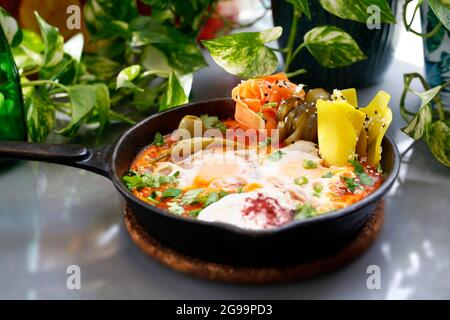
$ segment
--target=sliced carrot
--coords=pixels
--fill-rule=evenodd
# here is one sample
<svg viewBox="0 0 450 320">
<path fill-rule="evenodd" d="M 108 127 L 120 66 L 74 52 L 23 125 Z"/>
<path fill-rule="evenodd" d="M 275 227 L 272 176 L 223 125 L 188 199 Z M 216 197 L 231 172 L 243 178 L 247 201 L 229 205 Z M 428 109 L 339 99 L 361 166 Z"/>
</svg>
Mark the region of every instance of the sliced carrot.
<svg viewBox="0 0 450 320">
<path fill-rule="evenodd" d="M 249 108 L 255 112 L 261 112 L 261 108 L 262 106 L 261 101 L 260 99 L 246 98 L 243 101 Z"/>
<path fill-rule="evenodd" d="M 264 129 L 265 127 L 265 123 L 263 119 L 257 114 L 249 108 L 238 103 L 236 104 L 235 115 L 235 120 L 239 122 L 239 123 L 247 128 L 256 129 Z"/>
<path fill-rule="evenodd" d="M 275 129 L 277 126 L 277 114 L 274 108 L 273 108 L 269 106 L 263 106 L 262 111 L 265 121 L 266 119 L 265 127 L 268 131 L 269 135 L 270 134 L 270 130 Z"/>
</svg>

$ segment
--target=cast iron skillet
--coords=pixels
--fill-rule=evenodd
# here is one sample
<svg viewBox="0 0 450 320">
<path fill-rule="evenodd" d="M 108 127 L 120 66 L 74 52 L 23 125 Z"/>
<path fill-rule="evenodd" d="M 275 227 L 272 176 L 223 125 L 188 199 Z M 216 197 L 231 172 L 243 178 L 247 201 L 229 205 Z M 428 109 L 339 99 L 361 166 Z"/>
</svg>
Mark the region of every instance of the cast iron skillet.
<svg viewBox="0 0 450 320">
<path fill-rule="evenodd" d="M 85 169 L 104 176 L 111 180 L 122 195 L 144 229 L 163 244 L 189 255 L 210 261 L 240 265 L 284 265 L 316 258 L 342 246 L 358 232 L 371 215 L 377 203 L 392 185 L 399 171 L 399 155 L 396 147 L 390 138 L 384 137 L 383 144 L 382 166 L 385 174 L 384 181 L 379 189 L 361 201 L 346 208 L 307 220 L 295 222 L 273 230 L 257 231 L 244 230 L 228 224 L 204 222 L 171 214 L 161 210 L 134 197 L 122 183 L 121 179 L 140 150 L 151 143 L 156 132 L 168 133 L 177 128 L 179 122 L 185 114 L 199 115 L 207 113 L 223 119 L 234 117 L 234 102 L 229 99 L 218 99 L 209 101 L 187 104 L 149 117 L 128 130 L 114 145 L 99 149 L 90 150 L 82 146 L 74 145 L 61 145 L 37 144 L 22 142 L 0 142 L 0 158 L 20 159 L 51 162 Z"/>
</svg>

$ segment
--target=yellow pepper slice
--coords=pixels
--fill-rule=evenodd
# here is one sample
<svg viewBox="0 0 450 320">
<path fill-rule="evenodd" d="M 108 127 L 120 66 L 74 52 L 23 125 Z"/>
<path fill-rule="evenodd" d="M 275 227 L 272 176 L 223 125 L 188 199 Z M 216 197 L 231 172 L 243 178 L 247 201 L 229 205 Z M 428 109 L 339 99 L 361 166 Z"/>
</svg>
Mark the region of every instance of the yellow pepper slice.
<svg viewBox="0 0 450 320">
<path fill-rule="evenodd" d="M 367 115 L 368 120 L 366 124 L 367 134 L 367 160 L 370 165 L 375 166 L 378 164 L 381 159 L 382 150 L 381 145 L 382 140 L 392 120 L 392 112 L 388 105 L 391 96 L 386 92 L 381 90 L 377 94 L 366 108 L 359 109 Z"/>
</svg>

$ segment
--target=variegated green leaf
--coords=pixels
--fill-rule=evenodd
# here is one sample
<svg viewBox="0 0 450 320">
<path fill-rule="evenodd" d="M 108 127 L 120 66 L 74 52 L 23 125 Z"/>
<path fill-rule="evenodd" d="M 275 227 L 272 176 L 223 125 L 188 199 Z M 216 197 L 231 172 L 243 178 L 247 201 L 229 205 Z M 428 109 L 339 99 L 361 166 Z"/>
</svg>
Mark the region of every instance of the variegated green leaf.
<svg viewBox="0 0 450 320">
<path fill-rule="evenodd" d="M 380 22 L 389 23 L 396 23 L 396 19 L 392 14 L 388 0 L 320 0 L 320 3 L 325 10 L 341 18 L 366 23 L 375 10 L 380 13 Z"/>
<path fill-rule="evenodd" d="M 367 58 L 366 57 L 352 37 L 344 31 L 334 26 L 320 26 L 312 29 L 305 34 L 304 39 L 304 44 L 308 50 L 321 65 L 328 68 L 333 68 L 346 66 Z"/>
<path fill-rule="evenodd" d="M 260 32 L 246 32 L 225 36 L 202 42 L 208 50 L 216 63 L 230 73 L 243 78 L 252 78 L 264 76 L 271 74 L 276 70 L 278 63 L 277 57 L 272 49 L 265 46 L 265 44 L 278 39 L 282 32 L 282 27 L 276 27 Z"/>
</svg>

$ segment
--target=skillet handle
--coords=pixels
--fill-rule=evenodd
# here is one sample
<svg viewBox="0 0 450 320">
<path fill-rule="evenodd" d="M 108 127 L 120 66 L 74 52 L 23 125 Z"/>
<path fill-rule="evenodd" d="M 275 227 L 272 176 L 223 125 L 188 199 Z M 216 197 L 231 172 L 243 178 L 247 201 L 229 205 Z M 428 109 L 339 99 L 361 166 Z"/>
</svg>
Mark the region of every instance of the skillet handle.
<svg viewBox="0 0 450 320">
<path fill-rule="evenodd" d="M 108 146 L 91 150 L 81 145 L 67 144 L 55 144 L 19 142 L 0 141 L 0 159 L 28 160 L 60 164 L 80 168 L 93 172 L 109 178 L 109 165 L 108 163 L 111 146 Z"/>
</svg>

